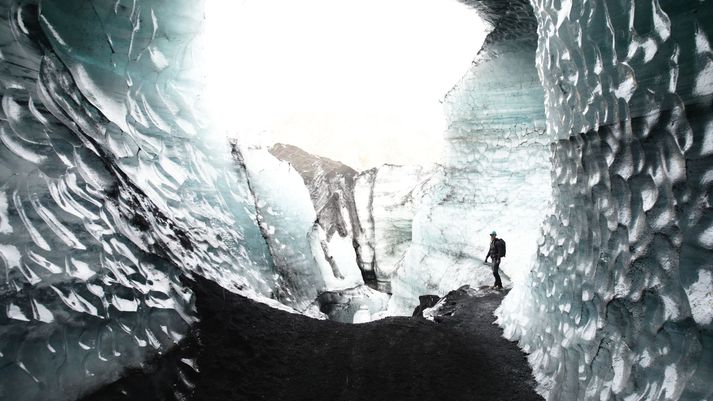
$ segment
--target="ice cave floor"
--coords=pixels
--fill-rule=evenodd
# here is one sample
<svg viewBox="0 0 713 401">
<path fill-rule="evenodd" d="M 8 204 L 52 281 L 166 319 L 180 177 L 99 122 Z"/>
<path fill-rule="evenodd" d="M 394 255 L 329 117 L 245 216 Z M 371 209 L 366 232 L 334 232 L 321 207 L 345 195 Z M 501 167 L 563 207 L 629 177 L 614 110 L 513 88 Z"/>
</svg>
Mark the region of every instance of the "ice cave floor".
<svg viewBox="0 0 713 401">
<path fill-rule="evenodd" d="M 360 400 L 470 400 L 543 400 L 534 390 L 535 383 L 525 356 L 515 344 L 503 338 L 501 329 L 494 323 L 493 312 L 505 295 L 494 291 L 474 297 L 472 290 L 454 290 L 443 299 L 433 322 L 420 317 L 395 317 L 358 325 L 318 320 L 277 310 L 224 290 L 215 283 L 199 278 L 192 285 L 197 297 L 197 307 L 200 320 L 192 335 L 179 349 L 153 362 L 147 370 L 130 372 L 122 379 L 83 400 L 159 400 L 172 398 L 172 393 L 181 393 L 197 400 L 273 400 L 277 401 Z M 185 365 L 189 360 L 197 360 L 199 373 Z"/>
</svg>

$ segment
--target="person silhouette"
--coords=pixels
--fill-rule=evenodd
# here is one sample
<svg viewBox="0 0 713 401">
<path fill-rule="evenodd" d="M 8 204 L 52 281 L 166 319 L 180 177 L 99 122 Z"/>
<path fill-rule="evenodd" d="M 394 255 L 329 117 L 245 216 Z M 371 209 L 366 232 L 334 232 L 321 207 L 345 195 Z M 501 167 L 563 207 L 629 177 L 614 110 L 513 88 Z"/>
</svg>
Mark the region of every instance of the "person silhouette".
<svg viewBox="0 0 713 401">
<path fill-rule="evenodd" d="M 503 241 L 498 238 L 496 231 L 492 231 L 490 235 L 491 239 L 489 250 L 484 262 L 487 263 L 488 258 L 491 258 L 492 262 L 492 269 L 495 280 L 494 285 L 490 288 L 497 289 L 503 289 L 501 278 L 498 271 L 499 269 L 501 259 L 505 253 Z"/>
</svg>

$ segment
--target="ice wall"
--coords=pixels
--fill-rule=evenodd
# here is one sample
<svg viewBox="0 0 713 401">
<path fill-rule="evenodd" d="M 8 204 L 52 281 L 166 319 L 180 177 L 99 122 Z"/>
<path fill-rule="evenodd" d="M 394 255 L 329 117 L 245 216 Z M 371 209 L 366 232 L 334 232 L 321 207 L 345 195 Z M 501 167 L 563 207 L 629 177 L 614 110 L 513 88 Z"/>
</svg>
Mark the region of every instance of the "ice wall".
<svg viewBox="0 0 713 401">
<path fill-rule="evenodd" d="M 0 115 L 0 369 L 0 398 L 19 400 L 73 399 L 166 351 L 185 336 L 194 318 L 192 295 L 178 278 L 198 273 L 229 289 L 283 308 L 313 311 L 323 291 L 349 289 L 362 282 L 358 269 L 332 277 L 328 260 L 313 257 L 325 234 L 309 226 L 295 238 L 287 230 L 265 235 L 277 226 L 266 221 L 304 212 L 288 197 L 278 196 L 270 185 L 290 184 L 290 171 L 259 180 L 252 191 L 249 177 L 271 160 L 257 156 L 251 169 L 235 160 L 227 141 L 214 133 L 202 104 L 201 41 L 203 1 L 67 0 L 27 1 L 2 0 L 0 26 L 2 111 Z M 384 297 L 369 298 L 364 291 L 348 298 L 362 297 L 375 309 L 383 309 Z M 331 306 L 343 301 L 343 292 L 323 302 Z"/>
<path fill-rule="evenodd" d="M 123 173 L 187 236 L 182 243 L 161 225 L 152 228 L 167 245 L 172 261 L 187 270 L 196 271 L 232 289 L 251 288 L 262 294 L 270 294 L 276 284 L 265 278 L 272 274 L 271 258 L 255 221 L 254 203 L 249 195 L 245 174 L 235 163 L 225 140 L 212 134 L 198 95 L 202 90 L 199 67 L 200 53 L 199 33 L 202 25 L 203 2 L 182 2 L 170 5 L 159 1 L 76 1 L 42 1 L 39 21 L 51 47 L 45 50 L 55 58 L 54 68 L 63 72 L 55 81 L 72 80 L 73 96 L 96 110 L 96 116 L 84 122 L 88 128 L 84 134 L 96 142 L 96 146 L 108 154 L 116 168 Z M 68 124 L 76 124 L 77 115 L 70 114 Z M 52 86 L 50 93 L 58 91 Z"/>
<path fill-rule="evenodd" d="M 393 296 L 390 306 L 391 313 L 410 314 L 418 304 L 418 296 L 425 294 L 445 295 L 449 291 L 464 284 L 475 286 L 494 284 L 491 267 L 483 263 L 489 247 L 489 233 L 495 229 L 508 243 L 508 254 L 500 266 L 512 279 L 517 280 L 526 275 L 534 259 L 538 231 L 550 199 L 548 138 L 545 134 L 544 94 L 533 62 L 537 42 L 535 18 L 527 1 L 470 2 L 493 27 L 465 76 L 446 96 L 444 106 L 448 127 L 445 137 L 444 171 L 431 187 L 430 201 L 420 206 L 413 219 L 412 242 L 392 283 Z"/>
<path fill-rule="evenodd" d="M 713 375 L 713 215 L 710 207 L 713 144 L 710 104 L 713 91 L 712 8 L 708 1 L 559 1 L 470 1 L 494 27 L 470 70 L 445 100 L 449 123 L 444 167 L 430 183 L 417 211 L 385 194 L 404 218 L 385 223 L 382 237 L 374 224 L 372 250 L 391 242 L 395 250 L 378 265 L 385 280 L 400 265 L 392 281 L 392 311 L 411 314 L 419 294 L 446 292 L 463 284 L 491 283 L 489 267 L 481 264 L 492 228 L 508 241 L 508 255 L 502 266 L 517 282 L 498 315 L 508 334 L 528 351 L 542 390 L 550 399 L 711 399 Z M 321 210 L 309 210 L 306 190 L 298 205 L 272 185 L 292 185 L 298 177 L 291 169 L 264 179 L 259 170 L 285 168 L 262 155 L 235 160 L 228 145 L 212 136 L 200 104 L 196 43 L 202 22 L 201 1 L 56 0 L 43 2 L 0 0 L 0 178 L 0 398 L 19 400 L 73 399 L 170 348 L 184 337 L 194 317 L 192 296 L 178 278 L 198 273 L 249 296 L 277 299 L 302 309 L 312 301 L 329 306 L 332 315 L 365 320 L 361 305 L 382 308 L 379 297 L 352 304 L 348 301 L 366 294 L 343 285 L 330 262 L 316 258 L 331 230 L 309 225 Z M 536 233 L 550 199 L 555 199 L 538 240 Z M 530 276 L 517 278 L 531 267 L 535 243 L 537 260 Z M 408 238 L 412 241 L 402 260 L 399 256 Z"/>
<path fill-rule="evenodd" d="M 361 225 L 357 238 L 357 251 L 360 257 L 362 271 L 373 276 L 377 289 L 391 293 L 391 279 L 402 264 L 405 253 L 411 244 L 413 219 L 416 212 L 432 193 L 432 186 L 442 172 L 440 166 L 428 167 L 414 166 L 383 165 L 378 168 L 371 169 L 360 173 L 356 180 L 354 191 L 356 207 Z"/>
<path fill-rule="evenodd" d="M 551 400 L 599 399 L 698 400 L 713 398 L 713 240 L 713 213 L 710 202 L 713 167 L 713 125 L 711 121 L 712 63 L 709 39 L 713 31 L 713 8 L 708 1 L 620 1 L 602 2 L 534 0 L 533 5 L 538 21 L 539 41 L 536 62 L 545 92 L 547 132 L 553 139 L 552 186 L 556 203 L 544 226 L 533 271 L 525 285 L 515 287 L 497 313 L 508 337 L 518 340 L 527 352 L 543 393 Z"/>
<path fill-rule="evenodd" d="M 196 67 L 197 38 L 202 24 L 202 2 L 120 1 L 4 1 L 0 2 L 0 91 L 3 97 L 0 118 L 0 376 L 0 398 L 16 400 L 73 399 L 166 351 L 183 338 L 194 319 L 192 296 L 178 278 L 200 273 L 229 289 L 267 301 L 284 289 L 257 221 L 256 205 L 248 187 L 246 171 L 234 162 L 227 142 L 214 140 L 199 104 L 201 88 Z"/>
<path fill-rule="evenodd" d="M 340 290 L 364 284 L 358 261 L 358 255 L 355 251 L 355 230 L 358 231 L 360 226 L 353 195 L 354 182 L 357 172 L 344 164 L 322 157 L 312 155 L 294 146 L 282 144 L 277 144 L 269 148 L 269 153 L 286 163 L 288 168 L 293 170 L 301 177 L 298 181 L 308 192 L 308 197 L 312 206 L 310 226 L 317 254 L 322 256 L 329 283 L 325 286 L 329 290 Z M 279 190 L 291 196 L 293 191 L 286 191 L 284 187 Z"/>
<path fill-rule="evenodd" d="M 372 315 L 385 310 L 389 296 L 364 285 L 366 280 L 373 279 L 369 271 L 362 275 L 359 240 L 363 231 L 360 221 L 372 216 L 359 216 L 355 199 L 355 185 L 358 173 L 342 163 L 308 153 L 294 146 L 282 144 L 277 144 L 269 148 L 269 152 L 274 158 L 261 154 L 261 165 L 254 162 L 247 165 L 255 184 L 251 185 L 258 199 L 259 219 L 266 224 L 264 232 L 273 253 L 276 266 L 284 271 L 280 274 L 283 280 L 314 271 L 312 280 L 297 280 L 287 288 L 312 294 L 311 298 L 307 298 L 331 319 L 351 323 L 358 311 L 368 322 Z M 292 255 L 293 260 L 284 260 L 284 255 Z M 305 249 L 298 249 L 299 243 L 306 243 Z M 262 201 L 270 207 L 259 207 Z M 248 151 L 247 156 L 257 151 Z"/>
<path fill-rule="evenodd" d="M 64 66 L 52 51 L 40 25 L 38 6 L 29 2 L 5 2 L 0 5 L 2 112 L 0 116 L 0 351 L 0 398 L 9 400 L 74 399 L 100 383 L 116 380 L 124 368 L 140 366 L 147 358 L 165 351 L 184 337 L 193 318 L 192 295 L 179 282 L 180 271 L 170 261 L 157 235 L 147 232 L 151 226 L 162 225 L 166 234 L 183 235 L 142 192 L 114 164 L 108 150 L 99 145 L 95 136 L 111 141 L 118 133 L 92 104 L 85 100 Z"/>
</svg>

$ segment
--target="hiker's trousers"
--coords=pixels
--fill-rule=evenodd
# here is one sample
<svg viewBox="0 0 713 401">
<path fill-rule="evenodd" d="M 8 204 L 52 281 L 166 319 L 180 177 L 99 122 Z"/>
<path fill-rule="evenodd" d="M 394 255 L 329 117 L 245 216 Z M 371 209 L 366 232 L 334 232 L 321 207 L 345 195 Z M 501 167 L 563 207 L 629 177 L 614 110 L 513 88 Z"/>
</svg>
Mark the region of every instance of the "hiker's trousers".
<svg viewBox="0 0 713 401">
<path fill-rule="evenodd" d="M 501 278 L 498 271 L 499 271 L 499 266 L 501 261 L 501 257 L 492 257 L 492 269 L 495 280 L 495 286 L 502 286 Z"/>
</svg>

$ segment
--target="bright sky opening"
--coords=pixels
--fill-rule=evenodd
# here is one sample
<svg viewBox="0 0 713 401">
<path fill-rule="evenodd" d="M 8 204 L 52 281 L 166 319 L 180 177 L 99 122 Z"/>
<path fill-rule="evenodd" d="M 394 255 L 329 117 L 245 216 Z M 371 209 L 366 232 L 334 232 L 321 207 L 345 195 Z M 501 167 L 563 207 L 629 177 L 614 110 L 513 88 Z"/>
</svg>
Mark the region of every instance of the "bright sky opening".
<svg viewBox="0 0 713 401">
<path fill-rule="evenodd" d="M 454 0 L 244 0 L 240 1 L 208 0 L 206 12 L 206 67 L 209 107 L 221 132 L 228 136 L 251 137 L 259 134 L 263 143 L 283 142 L 296 145 L 312 153 L 338 160 L 359 170 L 385 164 L 430 164 L 440 160 L 445 120 L 440 102 L 445 94 L 465 73 L 485 38 L 485 26 L 474 10 Z"/>
</svg>

